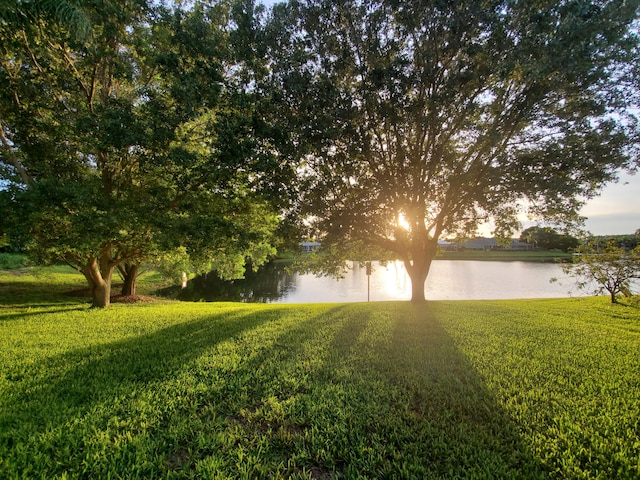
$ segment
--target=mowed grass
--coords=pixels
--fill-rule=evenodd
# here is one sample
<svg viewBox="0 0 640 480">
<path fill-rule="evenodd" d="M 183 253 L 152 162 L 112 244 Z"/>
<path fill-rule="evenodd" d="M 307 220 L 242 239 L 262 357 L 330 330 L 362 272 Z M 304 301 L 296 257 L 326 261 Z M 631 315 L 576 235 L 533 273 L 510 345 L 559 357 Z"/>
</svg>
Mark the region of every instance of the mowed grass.
<svg viewBox="0 0 640 480">
<path fill-rule="evenodd" d="M 69 296 L 55 303 L 34 291 L 36 304 L 15 302 L 0 304 L 0 478 L 593 478 L 640 478 L 640 312 L 637 308 L 610 304 L 604 298 L 510 301 L 431 302 L 419 307 L 406 303 L 295 305 L 198 304 L 170 302 L 134 305 L 115 304 L 107 311 L 93 310 Z M 0 299 L 6 300 L 14 278 L 0 272 Z"/>
</svg>

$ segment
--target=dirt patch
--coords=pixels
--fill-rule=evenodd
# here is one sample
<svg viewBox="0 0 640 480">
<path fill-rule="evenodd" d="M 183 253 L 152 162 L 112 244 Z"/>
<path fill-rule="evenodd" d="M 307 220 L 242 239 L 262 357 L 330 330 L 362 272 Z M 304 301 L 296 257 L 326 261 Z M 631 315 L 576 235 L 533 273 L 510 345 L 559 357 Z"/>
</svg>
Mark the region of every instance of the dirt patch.
<svg viewBox="0 0 640 480">
<path fill-rule="evenodd" d="M 133 303 L 150 302 L 154 302 L 157 300 L 151 297 L 139 295 L 115 295 L 111 297 L 111 303 Z"/>
<path fill-rule="evenodd" d="M 333 477 L 332 476 L 331 472 L 327 469 L 321 467 L 317 467 L 313 466 L 315 467 L 311 467 L 310 471 L 312 479 L 329 480 Z"/>
<path fill-rule="evenodd" d="M 7 270 L 4 270 L 4 272 L 7 272 L 15 276 L 22 276 L 26 275 L 30 273 L 30 269 L 26 267 L 22 268 L 14 269 Z"/>
<path fill-rule="evenodd" d="M 172 470 L 176 470 L 180 469 L 188 463 L 191 457 L 190 453 L 187 449 L 181 448 L 172 453 L 168 461 L 168 467 Z"/>
</svg>

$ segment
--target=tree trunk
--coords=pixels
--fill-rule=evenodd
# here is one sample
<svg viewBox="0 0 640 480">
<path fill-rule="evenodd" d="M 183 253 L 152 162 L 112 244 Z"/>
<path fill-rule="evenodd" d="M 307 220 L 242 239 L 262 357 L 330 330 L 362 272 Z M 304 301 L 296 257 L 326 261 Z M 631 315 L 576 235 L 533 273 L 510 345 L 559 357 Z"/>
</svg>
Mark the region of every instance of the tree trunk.
<svg viewBox="0 0 640 480">
<path fill-rule="evenodd" d="M 92 291 L 92 308 L 108 308 L 110 304 L 111 280 L 109 277 L 108 281 L 104 280 L 95 285 Z"/>
<path fill-rule="evenodd" d="M 111 266 L 108 259 L 103 259 L 99 262 L 96 257 L 89 259 L 86 265 L 82 266 L 82 271 L 90 286 L 92 295 L 92 308 L 108 308 L 110 304 L 111 285 L 114 266 Z"/>
<path fill-rule="evenodd" d="M 425 284 L 432 262 L 436 255 L 437 251 L 437 240 L 431 239 L 427 241 L 419 243 L 418 247 L 413 249 L 413 263 L 407 259 L 404 260 L 404 265 L 411 280 L 412 290 L 411 302 L 416 303 L 420 303 L 426 301 L 425 292 Z"/>
<path fill-rule="evenodd" d="M 11 164 L 19 174 L 24 185 L 30 184 L 30 178 L 26 170 L 20 162 L 14 150 L 12 145 L 6 137 L 4 133 L 4 130 L 0 128 L 0 138 L 4 152 L 5 159 L 8 159 Z"/>
<path fill-rule="evenodd" d="M 122 296 L 129 296 L 136 295 L 137 283 L 137 278 L 139 274 L 140 264 L 138 263 L 126 263 L 123 265 L 118 267 L 123 277 L 124 283 L 121 292 Z"/>
<path fill-rule="evenodd" d="M 412 265 L 408 265 L 405 261 L 405 267 L 411 280 L 412 293 L 411 298 L 411 302 L 418 303 L 426 301 L 425 292 L 425 285 L 428 274 L 430 268 L 431 260 L 426 261 L 414 261 Z"/>
</svg>

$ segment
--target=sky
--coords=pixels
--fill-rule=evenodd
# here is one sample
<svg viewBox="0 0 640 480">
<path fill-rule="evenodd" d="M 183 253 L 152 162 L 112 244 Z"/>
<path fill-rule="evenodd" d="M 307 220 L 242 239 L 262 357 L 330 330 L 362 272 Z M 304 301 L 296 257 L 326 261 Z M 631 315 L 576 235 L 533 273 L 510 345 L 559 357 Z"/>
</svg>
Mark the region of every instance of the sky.
<svg viewBox="0 0 640 480">
<path fill-rule="evenodd" d="M 586 217 L 585 223 L 582 229 L 593 235 L 623 235 L 632 234 L 640 228 L 640 171 L 635 175 L 619 172 L 619 182 L 607 184 L 602 190 L 601 194 L 587 202 L 580 212 L 581 216 Z M 479 226 L 478 234 L 484 236 L 491 236 L 492 226 L 489 224 Z M 536 222 L 522 220 L 522 229 L 536 225 Z"/>
<path fill-rule="evenodd" d="M 640 228 L 640 173 L 633 176 L 622 173 L 618 183 L 610 184 L 603 190 L 601 195 L 589 201 L 582 210 L 581 214 L 589 219 L 585 223 L 585 229 L 596 235 L 612 235 L 631 234 Z"/>
</svg>

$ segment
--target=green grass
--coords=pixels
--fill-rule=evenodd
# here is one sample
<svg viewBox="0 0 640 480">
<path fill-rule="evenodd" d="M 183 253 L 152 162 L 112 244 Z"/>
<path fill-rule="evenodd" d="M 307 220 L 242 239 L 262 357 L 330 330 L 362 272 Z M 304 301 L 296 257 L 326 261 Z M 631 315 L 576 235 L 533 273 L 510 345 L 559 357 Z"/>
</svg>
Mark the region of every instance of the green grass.
<svg viewBox="0 0 640 480">
<path fill-rule="evenodd" d="M 69 303 L 77 305 L 78 299 L 64 294 L 75 289 L 86 288 L 87 284 L 82 275 L 68 266 L 56 266 L 52 267 L 33 267 L 8 270 L 0 270 L 0 305 L 28 305 L 33 307 L 39 304 L 45 305 Z"/>
<path fill-rule="evenodd" d="M 107 311 L 93 310 L 69 296 L 56 302 L 30 287 L 38 301 L 0 305 L 0 478 L 629 478 L 640 477 L 640 311 L 632 307 L 608 304 L 604 298 L 516 301 L 431 302 L 419 308 L 407 303 L 296 305 L 200 304 L 169 302 L 139 305 L 114 305 Z M 11 277 L 0 272 L 0 299 L 7 299 L 5 290 L 23 277 Z M 53 271 L 55 290 L 61 291 L 72 284 L 64 272 Z"/>
<path fill-rule="evenodd" d="M 0 268 L 0 305 L 28 305 L 32 307 L 38 305 L 91 303 L 88 297 L 83 298 L 77 293 L 81 290 L 87 290 L 86 294 L 88 295 L 88 285 L 82 274 L 67 265 L 55 265 L 57 266 L 17 268 L 8 270 Z M 138 282 L 138 294 L 150 295 L 162 286 L 166 286 L 167 281 L 156 271 L 150 270 L 140 275 Z M 112 294 L 119 293 L 121 279 L 118 274 L 114 272 Z"/>
</svg>

